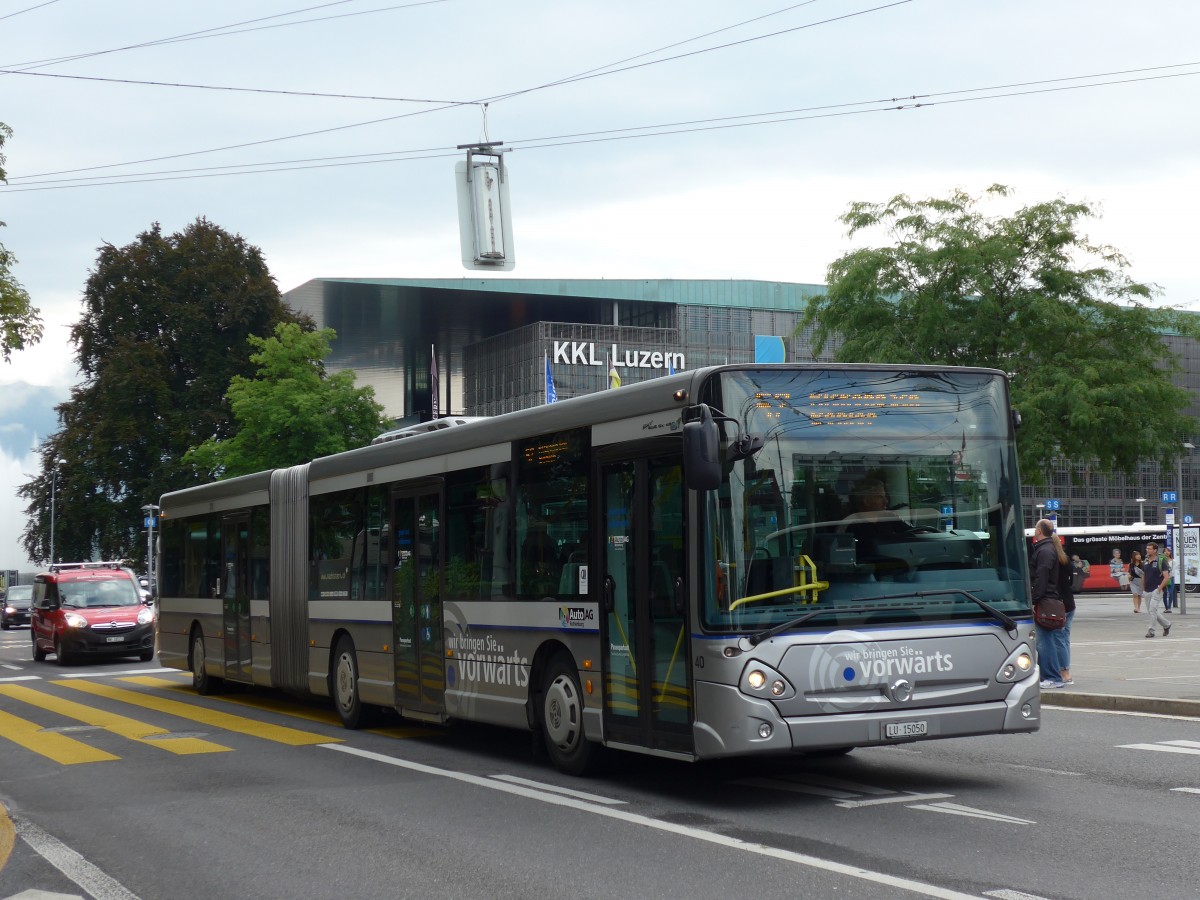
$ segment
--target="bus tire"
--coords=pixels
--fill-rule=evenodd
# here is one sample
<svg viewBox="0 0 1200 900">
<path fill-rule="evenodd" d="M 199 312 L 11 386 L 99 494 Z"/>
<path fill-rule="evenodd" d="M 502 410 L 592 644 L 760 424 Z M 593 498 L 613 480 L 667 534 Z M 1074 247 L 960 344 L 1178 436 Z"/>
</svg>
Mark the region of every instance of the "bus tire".
<svg viewBox="0 0 1200 900">
<path fill-rule="evenodd" d="M 539 720 L 546 751 L 555 767 L 563 773 L 577 776 L 586 774 L 595 764 L 598 755 L 596 746 L 584 735 L 583 718 L 584 704 L 577 673 L 570 656 L 560 653 L 551 660 L 546 669 L 542 685 Z"/>
<path fill-rule="evenodd" d="M 203 634 L 200 628 L 196 626 L 192 633 L 191 649 L 189 664 L 192 674 L 193 687 L 199 695 L 210 695 L 220 691 L 222 679 L 207 674 L 205 663 L 205 646 Z"/>
<path fill-rule="evenodd" d="M 359 672 L 354 644 L 350 637 L 343 635 L 337 642 L 334 654 L 330 690 L 337 712 L 344 728 L 354 730 L 364 726 L 366 717 L 358 686 Z"/>
</svg>

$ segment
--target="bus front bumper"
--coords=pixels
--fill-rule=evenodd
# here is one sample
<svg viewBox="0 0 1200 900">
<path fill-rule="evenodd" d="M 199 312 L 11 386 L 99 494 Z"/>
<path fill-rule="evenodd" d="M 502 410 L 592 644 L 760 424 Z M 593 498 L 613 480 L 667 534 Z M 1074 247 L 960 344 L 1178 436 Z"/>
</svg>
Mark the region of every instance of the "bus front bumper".
<svg viewBox="0 0 1200 900">
<path fill-rule="evenodd" d="M 1040 694 L 1036 675 L 1014 685 L 1003 700 L 959 705 L 826 714 L 783 718 L 772 703 L 745 695 L 734 686 L 698 681 L 695 686 L 696 709 L 695 748 L 697 758 L 810 752 L 853 747 L 882 746 L 923 740 L 1007 733 L 1034 732 L 1040 727 Z M 720 731 L 704 723 L 720 723 Z"/>
</svg>

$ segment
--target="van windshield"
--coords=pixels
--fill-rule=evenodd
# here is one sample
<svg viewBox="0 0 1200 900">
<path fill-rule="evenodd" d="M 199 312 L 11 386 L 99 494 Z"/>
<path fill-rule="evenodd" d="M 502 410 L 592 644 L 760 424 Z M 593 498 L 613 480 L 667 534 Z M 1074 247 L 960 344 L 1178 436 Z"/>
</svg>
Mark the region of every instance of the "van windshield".
<svg viewBox="0 0 1200 900">
<path fill-rule="evenodd" d="M 128 579 L 110 579 L 106 580 L 60 582 L 58 587 L 63 607 L 86 608 L 139 606 L 140 601 L 132 581 Z"/>
</svg>

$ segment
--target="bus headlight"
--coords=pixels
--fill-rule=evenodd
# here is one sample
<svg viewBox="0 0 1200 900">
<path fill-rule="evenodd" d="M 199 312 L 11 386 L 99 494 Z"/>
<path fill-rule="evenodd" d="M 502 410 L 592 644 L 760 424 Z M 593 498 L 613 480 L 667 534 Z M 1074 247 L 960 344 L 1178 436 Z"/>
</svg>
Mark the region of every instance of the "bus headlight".
<svg viewBox="0 0 1200 900">
<path fill-rule="evenodd" d="M 1022 644 L 1006 659 L 997 675 L 997 681 L 1010 683 L 1022 680 L 1030 674 L 1034 666 L 1034 660 L 1033 653 L 1027 645 Z"/>
<path fill-rule="evenodd" d="M 743 672 L 741 683 L 742 692 L 757 696 L 768 696 L 772 699 L 784 700 L 795 696 L 795 690 L 788 680 L 776 671 L 758 661 L 751 661 Z"/>
</svg>

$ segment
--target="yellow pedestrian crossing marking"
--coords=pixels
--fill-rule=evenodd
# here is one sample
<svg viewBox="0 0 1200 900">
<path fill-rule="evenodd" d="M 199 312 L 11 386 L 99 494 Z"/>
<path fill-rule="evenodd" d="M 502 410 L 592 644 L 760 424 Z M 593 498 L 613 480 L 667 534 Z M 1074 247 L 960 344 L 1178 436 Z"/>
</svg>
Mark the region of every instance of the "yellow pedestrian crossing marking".
<svg viewBox="0 0 1200 900">
<path fill-rule="evenodd" d="M 96 683 L 81 681 L 54 682 L 57 685 L 179 717 L 224 730 L 247 735 L 292 746 L 300 746 L 341 742 L 341 739 L 258 721 L 216 710 L 212 710 L 193 704 Z"/>
<path fill-rule="evenodd" d="M 312 707 L 284 698 L 257 694 L 251 701 L 229 696 L 214 698 L 223 703 L 254 709 L 267 711 L 337 727 L 341 726 L 340 718 L 333 709 Z M 365 730 L 369 733 L 396 738 L 426 738 L 443 735 L 443 730 L 417 725 L 401 726 Z M 121 678 L 121 681 L 148 687 L 161 688 L 188 695 L 194 695 L 190 685 L 154 676 L 132 676 Z"/>
<path fill-rule="evenodd" d="M 119 757 L 60 734 L 44 731 L 40 725 L 0 711 L 0 736 L 36 753 L 47 757 L 63 765 L 118 760 Z"/>
<path fill-rule="evenodd" d="M 154 726 L 113 713 L 107 712 L 26 687 L 8 684 L 0 686 L 1 694 L 87 724 L 96 726 L 122 737 L 182 755 L 228 751 L 232 748 L 200 739 L 188 737 L 171 737 L 167 729 Z"/>
<path fill-rule="evenodd" d="M 341 721 L 333 709 L 308 707 L 296 702 L 277 697 L 257 696 L 252 700 L 245 700 L 230 696 L 222 696 L 208 698 L 226 704 L 279 713 L 295 718 L 303 719 L 326 725 L 340 727 Z M 190 685 L 154 676 L 130 676 L 119 679 L 123 682 L 149 687 L 165 689 L 188 696 L 196 696 Z"/>
</svg>

